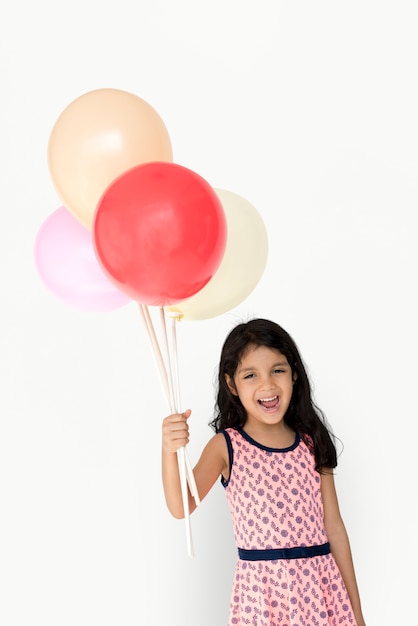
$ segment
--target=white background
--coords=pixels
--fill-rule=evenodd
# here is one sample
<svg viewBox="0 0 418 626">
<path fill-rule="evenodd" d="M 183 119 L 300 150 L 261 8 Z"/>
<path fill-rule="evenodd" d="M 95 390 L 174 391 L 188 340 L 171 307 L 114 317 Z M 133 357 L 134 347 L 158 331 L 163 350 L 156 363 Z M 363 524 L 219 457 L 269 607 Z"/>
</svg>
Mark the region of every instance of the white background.
<svg viewBox="0 0 418 626">
<path fill-rule="evenodd" d="M 1 300 L 0 487 L 0 623 L 4 626 L 132 626 L 136 625 L 211 626 L 226 624 L 236 551 L 222 487 L 217 485 L 191 519 L 196 557 L 187 557 L 184 524 L 171 518 L 164 505 L 160 475 L 160 426 L 167 411 L 148 342 L 134 303 L 106 314 L 84 313 L 65 306 L 44 288 L 33 264 L 33 244 L 41 223 L 61 204 L 49 176 L 46 153 L 51 128 L 64 108 L 77 97 L 99 87 L 121 88 L 147 100 L 164 119 L 172 141 L 175 161 L 196 171 L 213 185 L 242 195 L 258 209 L 267 227 L 270 245 L 267 269 L 252 295 L 236 309 L 211 320 L 180 323 L 178 333 L 183 408 L 192 407 L 190 456 L 194 462 L 211 433 L 214 376 L 222 342 L 235 323 L 253 316 L 270 317 L 285 327 L 297 341 L 315 384 L 315 396 L 344 445 L 336 477 L 341 508 L 350 536 L 367 623 L 381 626 L 416 623 L 414 571 L 409 576 L 408 563 L 416 564 L 417 493 L 416 476 L 417 237 L 418 169 L 417 19 L 415 2 L 236 0 L 215 0 L 205 3 L 188 0 L 33 2 L 19 0 L 2 4 L 0 20 L 1 73 L 0 136 L 1 218 L 0 243 Z"/>
</svg>

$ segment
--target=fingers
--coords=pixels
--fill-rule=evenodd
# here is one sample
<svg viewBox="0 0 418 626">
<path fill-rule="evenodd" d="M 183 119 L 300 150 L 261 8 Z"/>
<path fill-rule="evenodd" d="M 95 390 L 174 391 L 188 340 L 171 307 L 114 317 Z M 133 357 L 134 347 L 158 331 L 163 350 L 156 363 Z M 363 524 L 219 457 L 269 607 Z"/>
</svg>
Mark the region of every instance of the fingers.
<svg viewBox="0 0 418 626">
<path fill-rule="evenodd" d="M 167 416 L 163 421 L 162 430 L 162 440 L 163 450 L 172 453 L 176 452 L 181 447 L 186 446 L 189 442 L 189 429 L 187 421 L 191 413 L 189 409 L 182 413 L 178 413 Z"/>
</svg>

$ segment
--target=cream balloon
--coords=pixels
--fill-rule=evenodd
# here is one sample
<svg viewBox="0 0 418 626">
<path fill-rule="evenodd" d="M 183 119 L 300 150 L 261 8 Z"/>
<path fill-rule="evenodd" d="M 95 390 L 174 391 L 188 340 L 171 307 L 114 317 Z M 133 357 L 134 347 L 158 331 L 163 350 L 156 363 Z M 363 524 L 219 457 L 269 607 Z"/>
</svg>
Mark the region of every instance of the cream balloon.
<svg viewBox="0 0 418 626">
<path fill-rule="evenodd" d="M 152 106 L 134 94 L 116 89 L 105 88 L 88 92 L 70 103 L 57 120 L 50 135 L 48 147 L 48 161 L 51 177 L 57 192 L 66 208 L 86 227 L 91 228 L 96 207 L 102 195 L 110 184 L 120 175 L 135 166 L 152 161 L 172 161 L 172 149 L 169 135 L 162 119 Z"/>
<path fill-rule="evenodd" d="M 200 320 L 215 317 L 237 306 L 251 293 L 258 283 L 264 271 L 267 262 L 268 250 L 268 241 L 266 228 L 260 215 L 252 204 L 244 198 L 230 191 L 219 189 L 215 189 L 223 207 L 227 223 L 227 240 L 225 252 L 219 268 L 204 288 L 191 297 L 172 306 L 166 307 L 167 313 L 177 315 L 179 319 L 192 320 Z"/>
</svg>

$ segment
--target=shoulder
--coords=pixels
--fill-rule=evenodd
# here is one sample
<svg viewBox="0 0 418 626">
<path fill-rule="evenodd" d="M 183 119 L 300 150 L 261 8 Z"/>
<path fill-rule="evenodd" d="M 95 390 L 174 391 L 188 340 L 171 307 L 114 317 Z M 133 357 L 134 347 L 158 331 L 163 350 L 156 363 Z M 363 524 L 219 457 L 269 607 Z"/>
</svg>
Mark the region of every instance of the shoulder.
<svg viewBox="0 0 418 626">
<path fill-rule="evenodd" d="M 202 455 L 203 458 L 209 458 L 213 460 L 217 465 L 222 464 L 224 467 L 228 462 L 228 445 L 226 437 L 223 430 L 213 436 L 207 443 L 203 450 Z"/>
<path fill-rule="evenodd" d="M 228 456 L 227 447 L 224 436 L 220 433 L 213 436 L 206 444 L 196 465 L 193 470 L 194 475 L 201 501 L 204 498 L 218 478 L 225 472 L 228 465 Z"/>
<path fill-rule="evenodd" d="M 212 437 L 205 446 L 202 453 L 201 460 L 206 460 L 212 468 L 216 468 L 217 475 L 221 474 L 225 476 L 229 469 L 229 445 L 222 431 Z"/>
<path fill-rule="evenodd" d="M 216 434 L 209 440 L 208 445 L 210 444 L 212 446 L 216 447 L 220 446 L 221 447 L 225 446 L 226 442 L 229 438 L 229 434 L 227 431 L 223 430 Z"/>
</svg>

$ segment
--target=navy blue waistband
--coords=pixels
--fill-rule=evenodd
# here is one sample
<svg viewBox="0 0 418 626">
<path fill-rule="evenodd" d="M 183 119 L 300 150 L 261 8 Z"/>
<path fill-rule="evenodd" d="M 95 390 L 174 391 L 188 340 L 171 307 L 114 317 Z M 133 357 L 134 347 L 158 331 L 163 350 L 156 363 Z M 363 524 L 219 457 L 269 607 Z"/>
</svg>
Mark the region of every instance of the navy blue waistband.
<svg viewBox="0 0 418 626">
<path fill-rule="evenodd" d="M 331 552 L 329 541 L 327 543 L 319 545 L 277 549 L 253 550 L 249 550 L 238 548 L 238 553 L 241 560 L 255 561 L 262 560 L 274 560 L 285 559 L 308 558 L 328 554 Z"/>
</svg>

